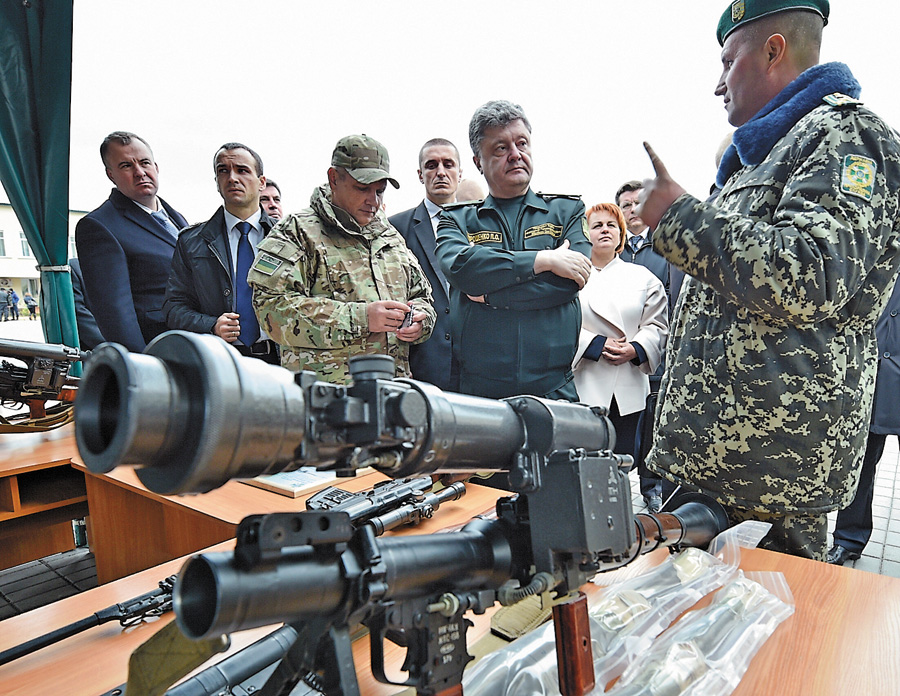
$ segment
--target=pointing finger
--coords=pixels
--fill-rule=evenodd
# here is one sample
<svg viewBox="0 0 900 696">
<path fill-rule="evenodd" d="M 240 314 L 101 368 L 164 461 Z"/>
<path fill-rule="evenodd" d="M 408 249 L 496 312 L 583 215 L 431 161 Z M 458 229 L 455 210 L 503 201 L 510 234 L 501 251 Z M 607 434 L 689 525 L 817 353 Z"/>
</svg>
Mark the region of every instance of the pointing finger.
<svg viewBox="0 0 900 696">
<path fill-rule="evenodd" d="M 650 145 L 650 144 L 645 141 L 643 145 L 650 159 L 655 171 L 657 178 L 670 177 L 664 164 Z"/>
</svg>

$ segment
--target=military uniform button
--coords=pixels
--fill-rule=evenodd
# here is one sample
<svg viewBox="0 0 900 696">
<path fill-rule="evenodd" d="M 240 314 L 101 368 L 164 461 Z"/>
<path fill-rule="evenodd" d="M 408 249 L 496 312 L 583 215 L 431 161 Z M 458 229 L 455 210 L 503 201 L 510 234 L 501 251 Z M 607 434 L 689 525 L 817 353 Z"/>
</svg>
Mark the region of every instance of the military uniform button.
<svg viewBox="0 0 900 696">
<path fill-rule="evenodd" d="M 897 316 L 897 311 L 891 311 L 890 314 L 891 317 L 893 317 Z"/>
<path fill-rule="evenodd" d="M 444 313 L 447 314 L 451 313 L 449 307 L 448 307 L 444 309 Z"/>
<path fill-rule="evenodd" d="M 889 358 L 891 357 L 891 353 L 886 351 L 887 352 L 884 352 L 882 357 L 885 358 Z"/>
<path fill-rule="evenodd" d="M 445 333 L 444 337 L 446 340 L 450 340 L 451 338 L 450 334 L 449 333 Z"/>
<path fill-rule="evenodd" d="M 223 293 L 225 297 L 226 297 L 230 296 L 231 292 L 230 288 L 225 288 Z"/>
</svg>

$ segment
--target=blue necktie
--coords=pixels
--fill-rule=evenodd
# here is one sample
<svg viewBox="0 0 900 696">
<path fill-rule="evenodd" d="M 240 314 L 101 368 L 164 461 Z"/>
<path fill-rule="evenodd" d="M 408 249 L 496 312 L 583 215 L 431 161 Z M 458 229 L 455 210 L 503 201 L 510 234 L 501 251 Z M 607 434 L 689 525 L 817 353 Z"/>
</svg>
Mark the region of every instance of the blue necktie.
<svg viewBox="0 0 900 696">
<path fill-rule="evenodd" d="M 240 340 L 246 346 L 250 346 L 257 341 L 260 335 L 259 325 L 252 307 L 252 293 L 247 281 L 247 276 L 254 259 L 254 253 L 248 235 L 252 228 L 249 222 L 243 221 L 235 225 L 241 235 L 238 245 L 236 270 L 234 281 L 236 296 L 236 310 L 240 317 L 239 321 L 241 327 Z"/>
<path fill-rule="evenodd" d="M 175 238 L 177 239 L 179 235 L 179 230 L 171 221 L 165 213 L 161 211 L 151 212 L 151 216 L 168 232 Z"/>
</svg>

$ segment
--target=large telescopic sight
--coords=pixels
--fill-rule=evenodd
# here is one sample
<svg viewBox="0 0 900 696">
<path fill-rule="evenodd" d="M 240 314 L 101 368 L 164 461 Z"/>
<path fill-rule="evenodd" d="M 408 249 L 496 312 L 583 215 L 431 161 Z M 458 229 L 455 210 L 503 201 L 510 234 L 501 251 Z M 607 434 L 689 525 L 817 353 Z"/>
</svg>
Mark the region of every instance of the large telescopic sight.
<svg viewBox="0 0 900 696">
<path fill-rule="evenodd" d="M 349 361 L 354 382 L 348 386 L 317 381 L 314 372 L 294 373 L 241 354 L 215 336 L 175 331 L 158 336 L 142 354 L 130 353 L 117 344 L 105 344 L 95 350 L 82 379 L 75 407 L 76 436 L 82 460 L 93 473 L 105 473 L 120 465 L 140 467 L 137 474 L 145 487 L 160 494 L 203 493 L 234 479 L 292 470 L 304 465 L 350 474 L 368 465 L 394 478 L 433 473 L 459 473 L 516 470 L 523 489 L 540 486 L 540 463 L 553 452 L 577 449 L 594 452 L 614 447 L 614 432 L 603 412 L 584 405 L 525 396 L 496 400 L 445 392 L 428 383 L 394 378 L 393 360 L 387 356 L 356 356 Z"/>
</svg>

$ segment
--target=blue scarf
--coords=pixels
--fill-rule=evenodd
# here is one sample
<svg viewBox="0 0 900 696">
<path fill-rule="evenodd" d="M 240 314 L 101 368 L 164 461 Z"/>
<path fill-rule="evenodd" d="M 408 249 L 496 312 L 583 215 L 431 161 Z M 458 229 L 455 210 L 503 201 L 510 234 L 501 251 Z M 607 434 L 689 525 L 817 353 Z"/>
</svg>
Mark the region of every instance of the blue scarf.
<svg viewBox="0 0 900 696">
<path fill-rule="evenodd" d="M 788 85 L 754 116 L 734 132 L 732 142 L 723 155 L 716 177 L 716 186 L 722 188 L 730 176 L 741 167 L 760 164 L 772 148 L 799 120 L 822 102 L 823 97 L 836 92 L 855 98 L 859 97 L 862 88 L 844 63 L 833 62 L 814 66 L 805 71 Z"/>
</svg>

